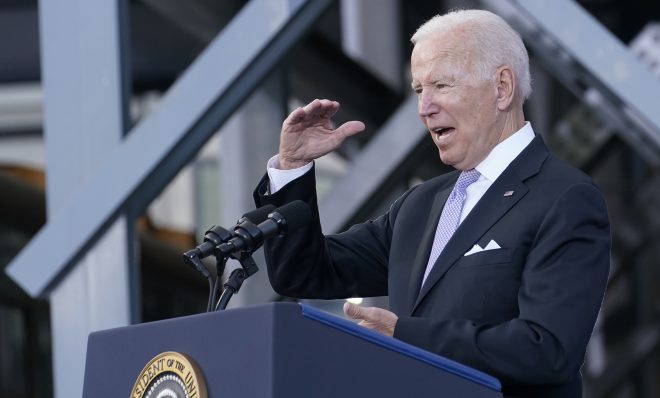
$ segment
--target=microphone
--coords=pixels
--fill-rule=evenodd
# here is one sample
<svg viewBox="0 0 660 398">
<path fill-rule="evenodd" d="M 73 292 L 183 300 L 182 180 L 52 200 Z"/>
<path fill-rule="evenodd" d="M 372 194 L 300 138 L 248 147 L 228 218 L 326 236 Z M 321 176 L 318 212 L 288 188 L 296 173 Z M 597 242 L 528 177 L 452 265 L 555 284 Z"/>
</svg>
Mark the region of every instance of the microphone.
<svg viewBox="0 0 660 398">
<path fill-rule="evenodd" d="M 237 226 L 244 222 L 248 221 L 254 224 L 259 224 L 267 219 L 269 214 L 276 210 L 274 205 L 269 204 L 259 208 L 246 213 L 237 221 Z"/>
<path fill-rule="evenodd" d="M 183 258 L 185 262 L 189 264 L 195 269 L 200 272 L 206 277 L 211 277 L 207 269 L 197 260 L 207 257 L 213 253 L 216 247 L 229 240 L 234 236 L 232 233 L 220 226 L 213 226 L 205 233 L 204 242 L 199 245 L 195 248 L 183 253 Z M 271 212 L 276 209 L 274 205 L 266 205 L 246 213 L 237 221 L 236 229 L 242 225 L 246 225 L 250 224 L 255 225 L 261 223 L 266 220 Z"/>
<path fill-rule="evenodd" d="M 283 236 L 309 223 L 311 219 L 311 211 L 308 205 L 300 199 L 275 209 L 266 220 L 256 225 L 250 222 L 241 223 L 235 228 L 233 237 L 217 247 L 218 251 L 225 255 L 229 255 L 236 252 L 253 252 L 263 244 L 265 240 L 275 236 Z"/>
</svg>

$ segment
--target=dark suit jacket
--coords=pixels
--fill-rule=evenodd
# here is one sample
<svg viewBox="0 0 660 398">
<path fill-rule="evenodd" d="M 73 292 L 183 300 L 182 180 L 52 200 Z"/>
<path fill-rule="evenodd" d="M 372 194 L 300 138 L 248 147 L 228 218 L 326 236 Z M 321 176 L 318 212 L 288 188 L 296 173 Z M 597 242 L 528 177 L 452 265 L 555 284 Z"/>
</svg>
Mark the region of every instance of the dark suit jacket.
<svg viewBox="0 0 660 398">
<path fill-rule="evenodd" d="M 254 194 L 257 205 L 273 204 L 277 206 L 298 199 L 306 201 L 312 209 L 313 219 L 310 225 L 285 237 L 270 240 L 265 247 L 270 281 L 276 291 L 287 296 L 305 298 L 335 298 L 389 295 L 390 310 L 398 315 L 394 337 L 492 374 L 501 380 L 505 395 L 531 397 L 581 397 L 581 378 L 579 371 L 603 296 L 609 271 L 610 235 L 606 207 L 602 195 L 588 176 L 550 155 L 541 138 L 537 136 L 491 186 L 457 230 L 442 252 L 421 291 L 420 286 L 441 211 L 459 173 L 451 172 L 414 187 L 394 202 L 386 214 L 336 235 L 323 236 L 319 221 L 313 170 L 271 195 L 266 195 L 268 180 L 264 177 Z M 483 248 L 490 240 L 495 240 L 502 248 L 464 256 L 477 242 Z"/>
</svg>

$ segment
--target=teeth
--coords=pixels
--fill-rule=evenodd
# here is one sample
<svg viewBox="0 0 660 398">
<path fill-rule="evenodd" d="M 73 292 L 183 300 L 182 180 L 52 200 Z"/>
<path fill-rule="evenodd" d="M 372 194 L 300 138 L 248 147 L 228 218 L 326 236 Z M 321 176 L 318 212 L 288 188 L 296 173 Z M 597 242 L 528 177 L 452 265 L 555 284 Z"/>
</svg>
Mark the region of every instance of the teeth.
<svg viewBox="0 0 660 398">
<path fill-rule="evenodd" d="M 452 128 L 450 127 L 440 127 L 442 128 L 437 128 L 430 131 L 435 132 L 434 136 L 434 140 L 435 140 L 440 143 L 441 143 L 444 138 Z"/>
</svg>

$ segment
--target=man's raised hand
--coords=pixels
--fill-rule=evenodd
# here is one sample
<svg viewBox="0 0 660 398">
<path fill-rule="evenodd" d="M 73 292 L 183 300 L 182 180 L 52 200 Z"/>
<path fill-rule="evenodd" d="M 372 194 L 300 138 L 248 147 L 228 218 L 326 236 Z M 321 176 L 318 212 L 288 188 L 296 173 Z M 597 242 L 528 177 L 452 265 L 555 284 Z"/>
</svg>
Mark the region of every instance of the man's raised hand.
<svg viewBox="0 0 660 398">
<path fill-rule="evenodd" d="M 364 123 L 357 121 L 348 121 L 334 130 L 331 119 L 338 110 L 340 105 L 335 101 L 316 99 L 303 107 L 295 109 L 284 121 L 281 132 L 279 152 L 279 169 L 291 169 L 300 167 L 320 157 L 337 149 L 346 138 L 366 129 Z"/>
</svg>

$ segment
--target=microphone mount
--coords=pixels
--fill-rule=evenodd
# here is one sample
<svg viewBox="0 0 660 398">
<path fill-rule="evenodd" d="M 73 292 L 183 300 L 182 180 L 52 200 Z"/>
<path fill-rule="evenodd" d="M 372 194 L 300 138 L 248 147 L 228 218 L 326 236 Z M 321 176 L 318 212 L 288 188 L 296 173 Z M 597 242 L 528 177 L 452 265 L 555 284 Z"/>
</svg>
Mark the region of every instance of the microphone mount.
<svg viewBox="0 0 660 398">
<path fill-rule="evenodd" d="M 233 270 L 224 286 L 224 290 L 214 310 L 224 310 L 232 296 L 239 291 L 244 281 L 259 270 L 258 266 L 251 255 L 246 254 L 237 260 L 241 263 L 241 267 Z"/>
<path fill-rule="evenodd" d="M 232 232 L 218 226 L 214 226 L 205 233 L 204 242 L 193 249 L 186 251 L 182 256 L 185 262 L 201 273 L 209 280 L 210 290 L 207 312 L 214 310 L 224 310 L 233 294 L 237 293 L 246 279 L 258 271 L 258 267 L 251 255 L 269 238 L 276 236 L 285 236 L 290 230 L 294 230 L 308 223 L 311 218 L 311 212 L 307 204 L 301 201 L 294 201 L 276 209 L 271 205 L 264 206 L 244 215 L 237 223 Z M 213 304 L 216 300 L 219 281 L 224 271 L 226 263 L 229 258 L 237 259 L 242 266 L 232 271 L 224 286 L 224 291 L 214 308 Z M 216 258 L 216 277 L 212 275 L 200 260 L 211 255 Z"/>
</svg>

